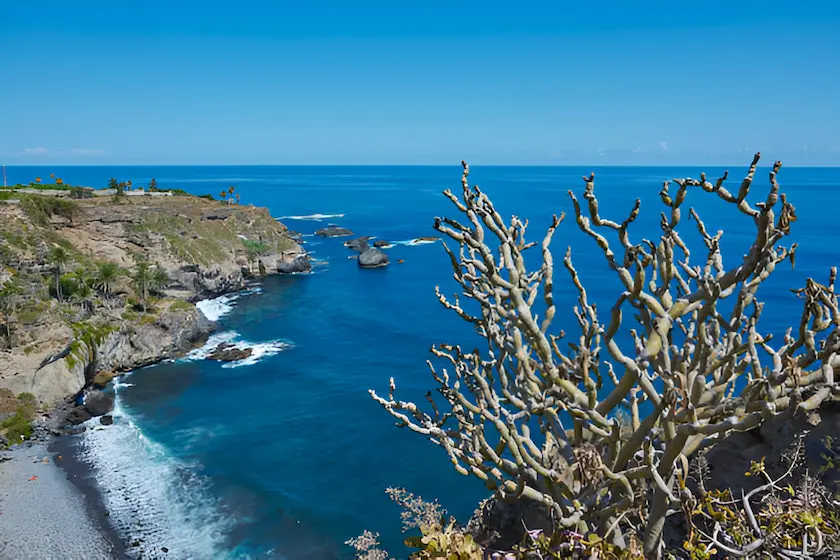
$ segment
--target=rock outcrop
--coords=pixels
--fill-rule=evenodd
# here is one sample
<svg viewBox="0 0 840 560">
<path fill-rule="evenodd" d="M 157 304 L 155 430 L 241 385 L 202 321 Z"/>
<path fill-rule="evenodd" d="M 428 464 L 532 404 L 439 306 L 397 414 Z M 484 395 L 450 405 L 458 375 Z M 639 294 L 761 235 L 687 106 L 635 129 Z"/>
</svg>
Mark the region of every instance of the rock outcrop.
<svg viewBox="0 0 840 560">
<path fill-rule="evenodd" d="M 301 273 L 311 270 L 310 258 L 284 227 L 263 208 L 224 204 L 190 196 L 152 197 L 136 196 L 117 202 L 109 197 L 74 201 L 72 219 L 31 210 L 39 205 L 0 204 L 0 270 L 0 287 L 13 280 L 23 287 L 16 303 L 11 340 L 0 331 L 0 388 L 9 388 L 14 394 L 31 393 L 45 406 L 59 403 L 93 385 L 104 386 L 102 372 L 116 373 L 177 357 L 205 340 L 215 325 L 190 303 L 242 289 L 254 269 L 263 274 Z M 43 281 L 55 271 L 49 255 L 60 245 L 68 256 L 64 271 L 91 270 L 86 298 L 57 298 Z M 153 303 L 141 306 L 142 293 L 136 293 L 132 279 L 138 255 L 166 275 L 167 280 L 158 286 Z M 105 290 L 94 274 L 102 263 L 116 264 L 121 271 Z M 89 410 L 73 411 L 75 421 L 83 421 Z"/>
<path fill-rule="evenodd" d="M 337 237 L 352 236 L 353 232 L 349 229 L 333 225 L 328 225 L 330 226 L 324 228 L 318 229 L 315 233 L 315 235 L 323 237 Z"/>
<path fill-rule="evenodd" d="M 208 354 L 207 359 L 228 362 L 243 360 L 251 356 L 253 349 L 251 348 L 241 348 L 229 343 L 221 343 Z"/>
<path fill-rule="evenodd" d="M 345 247 L 360 253 L 364 252 L 369 246 L 368 242 L 373 238 L 369 236 L 365 236 L 354 239 L 349 240 L 344 243 Z"/>
<path fill-rule="evenodd" d="M 358 263 L 361 268 L 380 268 L 388 265 L 389 261 L 387 254 L 376 248 L 368 248 L 359 255 L 358 259 Z"/>
</svg>

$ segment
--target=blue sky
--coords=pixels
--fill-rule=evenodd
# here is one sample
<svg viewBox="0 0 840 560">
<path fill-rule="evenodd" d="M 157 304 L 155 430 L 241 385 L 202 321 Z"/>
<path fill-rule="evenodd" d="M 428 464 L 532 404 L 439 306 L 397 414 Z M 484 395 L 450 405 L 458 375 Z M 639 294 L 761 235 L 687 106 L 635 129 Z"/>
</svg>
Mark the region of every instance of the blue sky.
<svg viewBox="0 0 840 560">
<path fill-rule="evenodd" d="M 437 1 L 225 2 L 178 0 L 129 3 L 94 0 L 76 2 L 31 0 L 3 3 L 0 22 L 0 164 L 451 164 L 465 158 L 476 164 L 621 165 L 713 164 L 745 165 L 754 150 L 790 165 L 840 165 L 840 2 L 830 1 L 578 2 L 441 2 Z"/>
</svg>

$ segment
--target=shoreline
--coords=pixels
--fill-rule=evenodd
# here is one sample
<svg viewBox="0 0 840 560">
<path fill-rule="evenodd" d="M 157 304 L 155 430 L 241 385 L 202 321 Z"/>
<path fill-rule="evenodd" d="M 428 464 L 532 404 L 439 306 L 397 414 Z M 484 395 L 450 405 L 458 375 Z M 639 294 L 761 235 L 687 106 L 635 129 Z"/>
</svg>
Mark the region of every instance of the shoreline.
<svg viewBox="0 0 840 560">
<path fill-rule="evenodd" d="M 132 548 L 143 557 L 142 541 L 137 545 L 121 535 L 109 518 L 104 492 L 96 478 L 94 467 L 82 460 L 79 445 L 80 433 L 63 433 L 21 443 L 0 452 L 0 560 L 11 559 L 19 560 L 80 559 L 89 560 L 130 558 L 134 556 Z M 254 286 L 247 282 L 241 289 L 229 291 L 196 301 L 195 304 L 220 300 L 225 307 L 233 300 L 254 290 Z M 211 318 L 202 307 L 197 305 L 198 310 L 213 323 L 215 332 L 218 321 L 229 309 Z M 48 415 L 60 413 L 61 405 L 47 410 Z M 167 361 L 163 358 L 144 367 L 151 366 Z M 191 350 L 184 350 L 179 357 L 187 356 Z M 98 425 L 86 429 L 109 429 Z M 130 373 L 126 370 L 114 378 Z"/>
<path fill-rule="evenodd" d="M 71 448 L 55 444 L 62 438 L 52 438 L 49 443 L 21 444 L 3 452 L 2 457 L 11 457 L 0 464 L 0 559 L 74 559 L 103 559 L 125 558 L 125 548 L 103 514 L 98 514 L 91 501 L 95 490 L 92 486 L 87 492 L 76 481 L 87 466 L 78 464 Z"/>
</svg>

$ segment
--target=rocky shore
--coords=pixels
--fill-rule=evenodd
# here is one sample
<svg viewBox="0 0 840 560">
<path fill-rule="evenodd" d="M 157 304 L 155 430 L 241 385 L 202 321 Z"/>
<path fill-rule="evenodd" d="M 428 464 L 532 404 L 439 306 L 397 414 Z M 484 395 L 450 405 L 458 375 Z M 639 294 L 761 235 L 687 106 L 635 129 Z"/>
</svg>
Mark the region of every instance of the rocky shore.
<svg viewBox="0 0 840 560">
<path fill-rule="evenodd" d="M 264 275 L 305 273 L 312 269 L 308 256 L 289 230 L 263 208 L 225 204 L 191 196 L 112 198 L 46 203 L 38 194 L 12 202 L 0 202 L 0 456 L 0 558 L 123 558 L 123 544 L 110 526 L 86 466 L 74 459 L 70 441 L 56 436 L 83 432 L 86 426 L 112 424 L 113 395 L 101 390 L 117 374 L 176 357 L 204 343 L 216 327 L 194 303 L 243 289 L 249 281 Z M 214 359 L 235 359 L 242 351 L 222 347 Z M 144 266 L 162 278 L 154 285 L 142 275 Z"/>
</svg>

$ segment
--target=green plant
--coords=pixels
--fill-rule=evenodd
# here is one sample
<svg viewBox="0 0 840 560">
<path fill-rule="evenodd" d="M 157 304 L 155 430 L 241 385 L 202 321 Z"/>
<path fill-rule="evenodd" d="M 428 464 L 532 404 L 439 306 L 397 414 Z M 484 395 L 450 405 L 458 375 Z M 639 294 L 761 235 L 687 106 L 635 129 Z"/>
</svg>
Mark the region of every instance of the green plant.
<svg viewBox="0 0 840 560">
<path fill-rule="evenodd" d="M 443 370 L 428 362 L 440 400 L 427 393 L 428 408 L 395 398 L 396 384 L 391 377 L 386 398 L 371 390 L 370 395 L 402 425 L 441 446 L 458 472 L 479 478 L 498 500 L 528 502 L 548 513 L 557 530 L 596 535 L 606 543 L 622 549 L 638 538 L 646 558 L 660 555 L 665 519 L 697 499 L 685 482 L 690 455 L 734 431 L 746 431 L 775 416 L 796 410 L 811 411 L 833 396 L 832 360 L 840 351 L 840 311 L 835 289 L 836 269 L 832 267 L 826 284 L 808 278 L 805 288 L 796 291 L 805 302 L 797 326 L 777 345 L 757 326 L 764 306 L 756 297 L 759 287 L 783 261 L 792 260 L 796 248 L 779 245 L 796 219 L 795 209 L 781 192 L 776 178 L 782 163 L 776 162 L 769 174 L 770 192 L 758 204 L 747 201 L 760 156 L 756 153 L 747 175 L 733 195 L 724 186 L 728 173 L 716 181 L 675 178 L 676 193 L 666 181 L 659 195 L 665 207 L 660 223 L 662 232 L 658 240 L 632 240 L 628 230 L 641 211 L 639 199 L 623 221 L 616 222 L 600 216 L 593 174 L 584 178 L 586 210 L 569 190 L 578 228 L 592 240 L 623 287 L 606 314 L 592 303 L 568 248 L 562 261 L 578 303 L 572 310 L 580 332 L 566 346 L 552 324 L 557 310 L 551 240 L 564 215 L 554 217 L 542 242 L 525 242 L 526 220 L 503 218 L 485 193 L 468 184 L 469 167 L 463 162 L 462 197 L 445 190 L 445 194 L 465 219 L 435 218 L 434 228 L 457 244 L 455 251 L 444 244 L 463 298 L 449 299 L 437 290 L 439 302 L 476 328 L 483 341 L 471 352 L 451 343 L 433 347 L 432 354 L 447 366 Z M 696 266 L 679 230 L 689 189 L 717 198 L 755 227 L 754 242 L 733 267 L 725 269 L 720 244 L 721 232 L 711 235 L 694 208 L 688 211 L 706 251 Z M 530 248 L 536 248 L 541 261 L 536 269 L 528 267 Z M 630 411 L 630 427 L 615 418 L 619 410 Z M 621 331 L 630 333 L 626 344 L 615 335 Z"/>
<path fill-rule="evenodd" d="M 70 260 L 70 256 L 63 246 L 55 246 L 48 255 L 47 260 L 53 267 L 53 272 L 55 292 L 56 297 L 60 302 L 62 299 L 62 290 L 61 281 L 62 271 Z"/>
<path fill-rule="evenodd" d="M 198 198 L 200 198 L 208 200 L 215 200 L 212 194 L 201 194 L 203 195 L 198 195 L 197 199 Z"/>
<path fill-rule="evenodd" d="M 100 262 L 97 266 L 97 270 L 94 278 L 95 286 L 106 294 L 111 293 L 114 285 L 118 279 L 122 275 L 122 271 L 116 263 L 110 262 Z"/>
<path fill-rule="evenodd" d="M 20 407 L 14 414 L 0 423 L 0 430 L 4 431 L 6 437 L 10 444 L 19 443 L 27 439 L 31 438 L 32 433 L 31 422 L 31 414 L 27 411 L 25 407 Z"/>
<path fill-rule="evenodd" d="M 16 278 L 11 278 L 0 289 L 0 318 L 5 326 L 6 335 L 9 348 L 13 348 L 12 332 L 11 325 L 18 306 L 18 301 L 22 293 L 22 287 Z"/>
<path fill-rule="evenodd" d="M 74 201 L 54 196 L 46 196 L 34 195 L 21 195 L 21 206 L 33 222 L 40 225 L 48 225 L 50 218 L 56 216 L 67 219 L 71 224 L 78 210 L 78 206 Z"/>
</svg>

